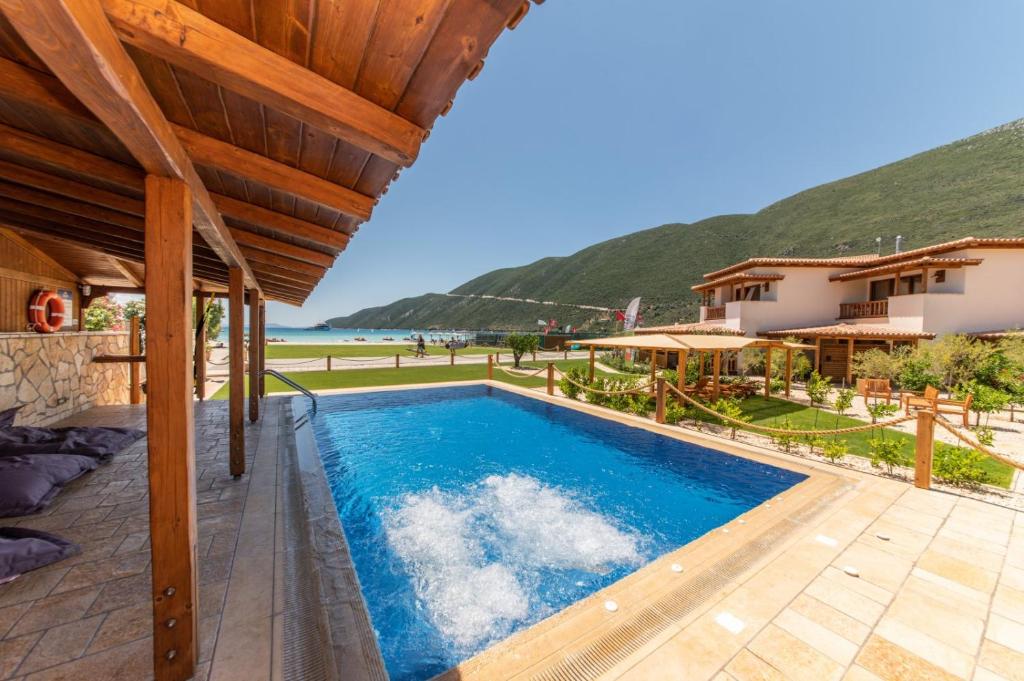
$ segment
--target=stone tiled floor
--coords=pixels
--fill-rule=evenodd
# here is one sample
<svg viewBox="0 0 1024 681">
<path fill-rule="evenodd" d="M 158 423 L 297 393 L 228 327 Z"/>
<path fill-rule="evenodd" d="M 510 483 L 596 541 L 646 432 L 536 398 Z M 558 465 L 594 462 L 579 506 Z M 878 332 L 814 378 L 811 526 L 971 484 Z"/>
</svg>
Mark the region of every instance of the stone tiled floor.
<svg viewBox="0 0 1024 681">
<path fill-rule="evenodd" d="M 134 680 L 151 678 L 151 645 L 150 564 L 145 441 L 141 441 L 95 471 L 72 483 L 46 512 L 17 519 L 3 519 L 0 523 L 48 530 L 81 544 L 82 553 L 68 560 L 27 574 L 0 589 L 0 679 L 49 680 Z M 281 677 L 281 589 L 283 542 L 280 475 L 285 399 L 266 399 L 263 418 L 256 424 L 246 424 L 247 474 L 237 481 L 228 475 L 227 402 L 196 403 L 200 663 L 198 680 L 269 679 Z M 98 407 L 63 423 L 145 427 L 145 410 L 139 407 Z"/>
</svg>

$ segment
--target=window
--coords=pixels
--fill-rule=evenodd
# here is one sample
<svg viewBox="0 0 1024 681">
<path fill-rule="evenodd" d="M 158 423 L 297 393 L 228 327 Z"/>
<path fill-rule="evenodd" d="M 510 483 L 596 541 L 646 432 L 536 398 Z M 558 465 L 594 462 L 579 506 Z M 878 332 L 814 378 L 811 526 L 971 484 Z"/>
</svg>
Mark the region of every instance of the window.
<svg viewBox="0 0 1024 681">
<path fill-rule="evenodd" d="M 934 274 L 934 281 L 937 283 L 944 283 L 946 280 L 946 270 L 937 270 Z"/>
<path fill-rule="evenodd" d="M 869 300 L 874 301 L 886 300 L 894 293 L 894 279 L 885 279 L 870 282 L 870 295 Z"/>
</svg>

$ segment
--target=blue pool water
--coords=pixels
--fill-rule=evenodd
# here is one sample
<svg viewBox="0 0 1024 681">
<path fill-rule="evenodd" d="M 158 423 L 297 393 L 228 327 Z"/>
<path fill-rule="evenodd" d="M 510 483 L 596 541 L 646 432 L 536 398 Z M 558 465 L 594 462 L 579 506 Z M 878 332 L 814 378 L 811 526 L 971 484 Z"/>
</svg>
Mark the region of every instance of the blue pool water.
<svg viewBox="0 0 1024 681">
<path fill-rule="evenodd" d="M 653 559 L 692 540 L 797 483 L 805 476 L 486 386 L 459 387 L 355 394 L 322 398 L 313 423 L 317 442 L 388 672 L 394 681 L 429 678 L 525 627 L 622 578 Z"/>
</svg>

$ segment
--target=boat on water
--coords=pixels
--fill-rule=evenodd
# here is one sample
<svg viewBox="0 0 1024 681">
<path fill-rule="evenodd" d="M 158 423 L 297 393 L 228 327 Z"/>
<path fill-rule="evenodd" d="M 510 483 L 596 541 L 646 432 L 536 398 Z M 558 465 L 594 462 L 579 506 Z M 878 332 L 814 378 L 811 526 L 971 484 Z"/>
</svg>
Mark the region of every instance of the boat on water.
<svg viewBox="0 0 1024 681">
<path fill-rule="evenodd" d="M 321 321 L 308 328 L 308 330 L 330 331 L 331 327 L 327 322 Z"/>
<path fill-rule="evenodd" d="M 381 340 L 386 341 L 394 341 L 394 338 L 390 336 L 386 336 Z"/>
</svg>

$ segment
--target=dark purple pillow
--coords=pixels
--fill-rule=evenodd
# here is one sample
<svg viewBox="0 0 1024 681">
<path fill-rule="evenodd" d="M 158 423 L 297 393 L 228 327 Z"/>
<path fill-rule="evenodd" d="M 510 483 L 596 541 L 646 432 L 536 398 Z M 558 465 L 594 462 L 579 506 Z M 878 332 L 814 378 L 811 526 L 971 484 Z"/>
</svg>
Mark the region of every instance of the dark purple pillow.
<svg viewBox="0 0 1024 681">
<path fill-rule="evenodd" d="M 64 484 L 97 467 L 97 459 L 88 456 L 53 454 L 41 454 L 4 457 L 0 457 L 0 517 L 28 515 L 44 508 L 56 497 Z"/>
<path fill-rule="evenodd" d="M 27 571 L 43 567 L 78 553 L 80 548 L 67 540 L 45 532 L 17 527 L 0 527 L 0 585 Z"/>
<path fill-rule="evenodd" d="M 13 426 L 16 414 L 20 410 L 21 405 L 6 410 L 0 411 L 0 428 L 9 428 Z"/>
</svg>

